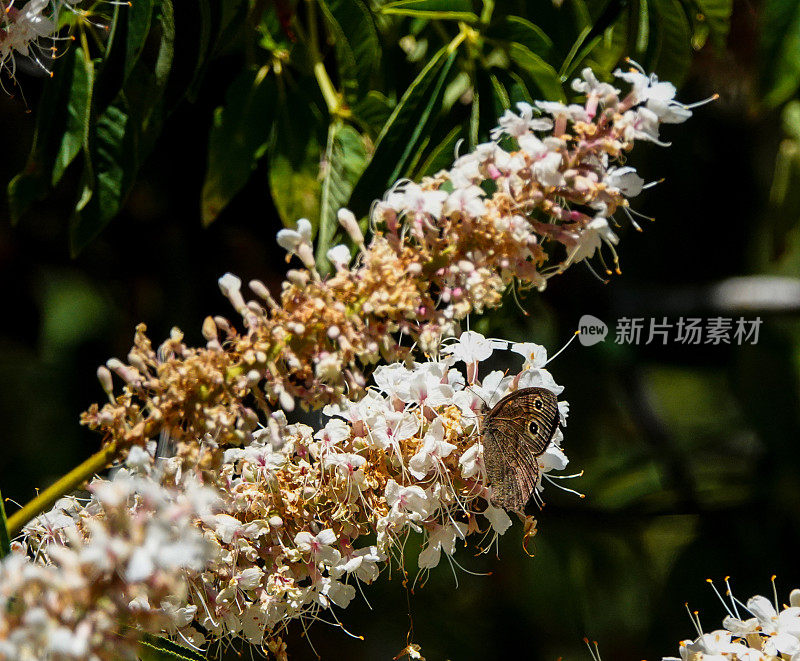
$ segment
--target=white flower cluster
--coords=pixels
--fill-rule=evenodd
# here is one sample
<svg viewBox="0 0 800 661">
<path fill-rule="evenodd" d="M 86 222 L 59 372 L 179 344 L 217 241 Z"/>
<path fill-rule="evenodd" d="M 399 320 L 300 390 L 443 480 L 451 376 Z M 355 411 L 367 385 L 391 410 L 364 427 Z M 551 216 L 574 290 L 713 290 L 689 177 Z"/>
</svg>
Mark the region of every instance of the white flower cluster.
<svg viewBox="0 0 800 661">
<path fill-rule="evenodd" d="M 610 224 L 618 208 L 638 227 L 627 201 L 648 187 L 633 167 L 619 165 L 620 156 L 639 139 L 668 147 L 659 137 L 660 124 L 685 122 L 692 114 L 692 106 L 675 101 L 676 87 L 638 69 L 613 72 L 632 87 L 626 95 L 611 84 L 600 82 L 588 67 L 571 87 L 587 97 L 583 105 L 544 101 L 517 104 L 518 113 L 507 109 L 491 133 L 492 141 L 477 146 L 475 150 L 457 159 L 451 169 L 435 176 L 436 186 L 401 181 L 373 210 L 373 218 L 392 229 L 398 217 L 407 219 L 415 236 L 423 240 L 427 231 L 435 231 L 450 217 L 492 221 L 498 229 L 516 239 L 520 246 L 517 256 L 521 264 L 509 263 L 502 267 L 543 289 L 548 276 L 559 273 L 570 264 L 593 257 L 604 242 L 609 246 L 616 262 L 614 247 L 619 241 Z M 527 262 L 542 261 L 539 247 L 546 238 L 565 245 L 567 256 L 557 268 L 544 272 L 519 268 Z M 462 298 L 482 265 L 479 259 L 471 259 L 472 268 L 445 288 L 446 301 Z M 487 181 L 495 183 L 497 191 L 489 198 L 484 187 Z M 509 144 L 518 151 L 507 151 Z"/>
<path fill-rule="evenodd" d="M 499 371 L 490 372 L 481 381 L 477 380 L 478 365 L 489 358 L 495 349 L 509 347 L 505 341 L 489 340 L 470 330 L 442 350 L 443 359 L 415 365 L 412 370 L 398 364 L 377 368 L 374 377 L 377 388 L 362 401 L 337 413 L 353 423 L 361 422 L 368 442 L 376 445 L 400 462 L 403 458 L 397 447 L 398 442 L 417 435 L 423 439 L 417 450 L 399 471 L 413 478 L 405 487 L 392 480 L 386 483 L 385 498 L 391 510 L 377 522 L 379 548 L 388 552 L 402 537 L 406 528 L 425 533 L 427 542 L 418 559 L 419 568 L 429 569 L 438 565 L 442 552 L 452 556 L 457 538 L 463 540 L 468 531 L 467 522 L 479 514 L 486 518 L 494 533 L 502 535 L 512 523 L 505 511 L 492 505 L 483 462 L 483 447 L 478 437 L 480 411 L 490 408 L 512 390 L 535 386 L 544 387 L 559 395 L 563 390 L 544 367 L 547 360 L 546 349 L 531 343 L 511 344 L 511 351 L 526 356 L 522 371 L 512 376 Z M 446 440 L 449 424 L 458 437 L 475 439 L 458 458 L 460 476 L 470 484 L 467 493 L 458 493 L 443 461 L 459 448 Z M 536 491 L 542 491 L 542 479 L 549 471 L 564 469 L 569 461 L 561 449 L 562 433 L 559 429 L 552 442 L 539 458 L 540 475 Z M 431 410 L 453 404 L 458 407 L 460 413 L 450 420 L 425 413 L 427 407 Z M 461 372 L 450 367 L 457 362 L 465 362 L 469 383 Z M 565 425 L 568 403 L 560 402 L 561 423 Z M 486 507 L 475 511 L 476 497 L 486 501 Z"/>
<path fill-rule="evenodd" d="M 641 191 L 645 181 L 621 161 L 637 139 L 660 143 L 658 124 L 684 121 L 692 112 L 674 100 L 675 87 L 639 72 L 615 72 L 633 88 L 624 96 L 586 69 L 573 86 L 587 97 L 582 106 L 542 102 L 504 113 L 490 141 L 456 160 L 453 168 L 419 182 L 399 181 L 371 211 L 372 237 L 368 246 L 352 213 L 342 208 L 337 217 L 360 253 L 352 267 L 349 248 L 336 245 L 327 253 L 337 272 L 323 279 L 316 270 L 310 221 L 300 219 L 296 230 L 281 230 L 277 241 L 306 267 L 288 273 L 277 301 L 258 280 L 249 285 L 260 301 L 245 301 L 238 278 L 227 274 L 218 282 L 247 328 L 242 335 L 223 317 L 209 317 L 203 325 L 206 348 L 188 348 L 177 328 L 157 353 L 140 325 L 128 364 L 114 359 L 98 372 L 110 403 L 91 407 L 82 420 L 128 453 L 129 468 L 146 475 L 153 454 L 145 451 L 159 434 L 169 437 L 177 456 L 161 462 L 160 484 L 189 500 L 182 519 L 149 492 L 160 493 L 122 470 L 112 483 L 97 482 L 87 507 L 61 506 L 38 520 L 12 562 L 47 572 L 75 565 L 80 601 L 66 588 L 30 590 L 20 577 L 8 579 L 0 622 L 0 643 L 45 658 L 54 644 L 41 632 L 73 630 L 77 658 L 104 658 L 116 622 L 147 631 L 163 631 L 194 647 L 238 637 L 258 645 L 280 645 L 277 637 L 292 619 L 337 621 L 334 606 L 343 607 L 391 561 L 406 569 L 405 542 L 412 531 L 424 535 L 417 563 L 421 575 L 453 555 L 458 541 L 478 532 L 494 541 L 512 525 L 508 513 L 493 504 L 480 437 L 481 413 L 511 391 L 536 386 L 562 393 L 548 371 L 546 350 L 531 343 L 511 344 L 467 331 L 454 340 L 466 315 L 500 306 L 507 287 L 540 287 L 572 263 L 595 256 L 604 242 L 612 249 L 618 238 L 608 223 L 620 209 L 634 222 L 627 200 Z M 297 401 L 310 407 L 326 404 L 327 423 L 319 431 L 303 424 L 288 425 L 283 412 L 273 413 L 262 430 L 256 409 L 291 411 Z M 567 466 L 560 428 L 538 460 L 537 494 L 551 471 Z M 510 349 L 525 360 L 518 373 L 479 372 L 497 349 Z M 197 505 L 195 475 L 226 496 L 220 513 Z M 114 394 L 111 371 L 126 382 L 121 394 Z M 47 3 L 33 0 L 27 6 L 42 16 Z M 411 343 L 429 359 L 412 363 Z M 87 561 L 95 546 L 108 563 Z M 569 406 L 560 402 L 560 423 L 564 426 Z M 41 612 L 57 624 L 41 626 Z M 9 39 L 8 17 L 0 41 Z M 48 516 L 64 523 L 53 529 Z"/>
<path fill-rule="evenodd" d="M 722 599 L 728 614 L 723 621 L 723 628 L 709 633 L 703 633 L 697 615 L 692 616 L 699 635 L 695 640 L 685 640 L 680 643 L 680 657 L 664 657 L 662 661 L 800 661 L 800 589 L 793 590 L 790 595 L 790 604 L 780 608 L 776 593 L 773 604 L 767 597 L 756 595 L 744 603 L 733 597 L 728 586 L 729 603 Z"/>
<path fill-rule="evenodd" d="M 498 348 L 508 345 L 469 331 L 443 349 L 439 357 L 422 363 L 386 365 L 375 370 L 374 384 L 362 400 L 325 407 L 329 420 L 318 432 L 303 424 L 287 425 L 282 413 L 274 414 L 269 425 L 248 447 L 227 450 L 218 481 L 230 497 L 225 512 L 202 520 L 206 538 L 218 546 L 215 558 L 192 582 L 189 607 L 196 613 L 195 623 L 179 631 L 180 638 L 197 646 L 234 635 L 260 646 L 274 639 L 292 619 L 338 621 L 332 607 L 347 608 L 361 584 L 371 584 L 390 558 L 407 569 L 403 548 L 411 530 L 425 535 L 417 566 L 424 572 L 455 552 L 456 542 L 475 532 L 497 537 L 512 525 L 505 511 L 492 505 L 483 462 L 479 433 L 480 411 L 514 389 L 538 385 L 559 393 L 563 390 L 544 367 L 548 357 L 542 347 L 528 343 L 511 345 L 511 350 L 525 357 L 521 372 L 512 376 L 495 370 L 478 380 L 478 367 Z M 541 475 L 564 468 L 568 461 L 560 446 L 563 437 L 560 430 L 539 460 Z M 569 408 L 565 401 L 559 405 L 563 425 Z M 468 378 L 454 364 L 464 361 Z"/>
<path fill-rule="evenodd" d="M 201 571 L 211 558 L 214 547 L 205 540 L 194 522 L 200 517 L 207 517 L 218 500 L 216 492 L 188 478 L 175 488 L 163 486 L 157 478 L 135 469 L 121 468 L 111 480 L 96 479 L 89 485 L 90 499 L 86 504 L 75 498 L 65 498 L 28 525 L 24 542 L 15 542 L 11 554 L 0 562 L 0 661 L 41 661 L 45 659 L 105 660 L 134 658 L 141 632 L 175 631 L 192 619 L 194 611 L 185 607 L 187 585 L 185 575 Z M 150 463 L 150 457 L 138 447 L 128 463 Z"/>
<path fill-rule="evenodd" d="M 59 26 L 59 15 L 62 10 L 77 12 L 75 8 L 82 0 L 30 0 L 18 9 L 16 0 L 0 0 L 0 73 L 5 69 L 13 76 L 16 70 L 15 54 L 24 57 L 31 57 L 42 69 L 47 70 L 46 63 L 41 61 L 42 41 L 49 39 L 51 46 L 54 46 Z M 52 58 L 52 52 L 47 59 Z"/>
</svg>

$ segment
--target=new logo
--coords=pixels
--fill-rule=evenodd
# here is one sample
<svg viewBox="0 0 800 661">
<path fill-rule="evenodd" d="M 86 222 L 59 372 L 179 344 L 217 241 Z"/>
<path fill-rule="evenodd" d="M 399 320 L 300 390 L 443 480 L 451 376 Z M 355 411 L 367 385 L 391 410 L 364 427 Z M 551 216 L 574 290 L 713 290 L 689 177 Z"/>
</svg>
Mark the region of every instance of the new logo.
<svg viewBox="0 0 800 661">
<path fill-rule="evenodd" d="M 580 319 L 578 328 L 579 330 L 579 341 L 584 346 L 591 346 L 604 341 L 608 333 L 608 327 L 603 321 L 591 315 L 583 315 Z"/>
</svg>

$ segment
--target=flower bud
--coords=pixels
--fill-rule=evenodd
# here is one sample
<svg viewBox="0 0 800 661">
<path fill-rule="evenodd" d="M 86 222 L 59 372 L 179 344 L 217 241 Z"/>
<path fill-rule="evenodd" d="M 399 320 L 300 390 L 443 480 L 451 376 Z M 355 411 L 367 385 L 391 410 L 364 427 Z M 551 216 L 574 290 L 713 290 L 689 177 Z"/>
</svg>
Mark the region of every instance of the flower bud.
<svg viewBox="0 0 800 661">
<path fill-rule="evenodd" d="M 106 363 L 106 367 L 112 371 L 125 381 L 129 386 L 135 386 L 139 384 L 140 380 L 140 374 L 133 368 L 126 365 L 116 358 L 111 358 Z"/>
<path fill-rule="evenodd" d="M 214 321 L 218 329 L 222 330 L 226 335 L 231 336 L 234 332 L 228 320 L 221 316 L 214 316 Z"/>
<path fill-rule="evenodd" d="M 294 398 L 288 393 L 287 393 L 283 388 L 279 394 L 279 400 L 281 408 L 286 411 L 291 412 L 294 410 L 295 406 Z"/>
<path fill-rule="evenodd" d="M 297 254 L 300 259 L 308 270 L 314 272 L 316 267 L 316 264 L 311 244 L 304 242 L 298 246 Z"/>
<path fill-rule="evenodd" d="M 204 319 L 202 327 L 202 332 L 203 336 L 207 341 L 211 341 L 218 340 L 217 326 L 213 318 L 209 316 Z"/>
<path fill-rule="evenodd" d="M 130 364 L 142 374 L 146 374 L 148 370 L 146 364 L 142 358 L 137 352 L 131 351 L 127 357 Z"/>
<path fill-rule="evenodd" d="M 288 281 L 294 285 L 299 288 L 305 288 L 309 281 L 309 276 L 306 272 L 298 270 L 292 269 L 287 272 L 286 276 Z"/>
<path fill-rule="evenodd" d="M 218 283 L 221 291 L 226 298 L 228 298 L 235 310 L 240 313 L 246 307 L 245 302 L 241 294 L 241 279 L 231 273 L 227 273 L 218 279 Z"/>
<path fill-rule="evenodd" d="M 104 391 L 110 396 L 113 394 L 113 384 L 111 372 L 104 366 L 100 366 L 97 370 L 97 376 L 99 380 Z"/>
<path fill-rule="evenodd" d="M 362 248 L 364 247 L 364 238 L 355 216 L 351 211 L 345 208 L 340 208 L 337 214 L 338 221 L 348 234 L 355 244 Z"/>
<path fill-rule="evenodd" d="M 350 261 L 351 257 L 350 250 L 344 244 L 340 244 L 329 249 L 326 254 L 328 260 L 334 265 L 337 270 L 346 269 Z"/>
<path fill-rule="evenodd" d="M 277 308 L 278 306 L 266 286 L 262 281 L 253 279 L 249 283 L 250 289 L 258 296 L 267 302 L 270 308 Z"/>
<path fill-rule="evenodd" d="M 312 227 L 310 222 L 307 218 L 302 218 L 297 221 L 296 230 L 286 229 L 280 230 L 277 234 L 277 243 L 288 252 L 292 253 L 296 253 L 300 245 L 304 243 L 310 244 L 312 237 Z"/>
</svg>

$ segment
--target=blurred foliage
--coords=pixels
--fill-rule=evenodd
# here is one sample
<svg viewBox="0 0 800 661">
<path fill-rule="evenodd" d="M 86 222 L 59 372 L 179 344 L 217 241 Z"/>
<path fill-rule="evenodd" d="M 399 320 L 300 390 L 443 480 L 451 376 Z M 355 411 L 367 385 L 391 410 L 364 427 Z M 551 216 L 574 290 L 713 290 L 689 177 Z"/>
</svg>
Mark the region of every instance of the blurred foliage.
<svg viewBox="0 0 800 661">
<path fill-rule="evenodd" d="M 21 500 L 95 450 L 97 439 L 77 427 L 77 413 L 101 395 L 92 366 L 127 352 L 135 323 L 145 320 L 157 339 L 179 324 L 197 344 L 202 317 L 226 309 L 223 299 L 208 300 L 219 275 L 229 270 L 278 286 L 284 255 L 273 244 L 276 229 L 307 214 L 325 245 L 338 240 L 332 214 L 345 201 L 361 214 L 396 176 L 420 176 L 448 165 L 459 139 L 470 145 L 485 139 L 498 114 L 518 100 L 569 95 L 569 77 L 588 63 L 607 74 L 627 55 L 666 79 L 685 81 L 681 99 L 721 96 L 670 133 L 671 149 L 639 148 L 631 159 L 643 176 L 667 180 L 641 196 L 636 207 L 659 218 L 621 242 L 623 274 L 606 287 L 576 268 L 535 296 L 474 322 L 487 334 L 544 343 L 554 351 L 588 312 L 610 323 L 619 316 L 718 315 L 706 286 L 735 275 L 772 274 L 800 279 L 800 109 L 798 63 L 799 12 L 796 0 L 737 2 L 659 0 L 474 3 L 421 0 L 369 4 L 355 0 L 175 3 L 139 0 L 119 10 L 107 39 L 78 44 L 55 62 L 55 77 L 29 90 L 35 118 L 4 99 L 0 116 L 7 130 L 0 167 L 6 179 L 25 163 L 25 138 L 35 141 L 26 166 L 11 184 L 7 216 L 20 225 L 0 227 L 0 273 L 7 284 L 7 321 L 0 334 L 1 484 L 6 495 Z M 682 604 L 699 608 L 706 629 L 715 629 L 724 613 L 703 579 L 731 575 L 739 598 L 770 591 L 769 576 L 776 573 L 781 597 L 799 584 L 800 494 L 800 325 L 795 307 L 727 311 L 766 320 L 756 347 L 574 345 L 551 365 L 572 407 L 565 442 L 586 499 L 549 488 L 531 559 L 524 554 L 518 526 L 501 541 L 499 560 L 493 551 L 473 558 L 461 549 L 454 559 L 475 576 L 442 564 L 423 587 L 397 574 L 381 580 L 342 614 L 344 627 L 366 640 L 351 639 L 339 626 L 291 629 L 293 659 L 327 658 L 387 659 L 405 646 L 410 626 L 427 659 L 588 658 L 582 636 L 598 640 L 604 658 L 656 658 L 677 653 L 678 640 L 694 635 Z M 68 240 L 77 258 L 65 256 Z"/>
</svg>

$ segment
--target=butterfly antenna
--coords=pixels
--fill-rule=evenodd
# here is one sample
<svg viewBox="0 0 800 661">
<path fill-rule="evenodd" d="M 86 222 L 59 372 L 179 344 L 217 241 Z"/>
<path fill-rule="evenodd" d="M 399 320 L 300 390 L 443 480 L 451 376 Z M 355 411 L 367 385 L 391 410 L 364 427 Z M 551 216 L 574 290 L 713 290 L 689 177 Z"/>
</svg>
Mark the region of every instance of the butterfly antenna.
<svg viewBox="0 0 800 661">
<path fill-rule="evenodd" d="M 482 402 L 486 408 L 489 408 L 488 403 L 480 394 L 472 389 L 472 386 L 475 384 L 471 384 L 468 388 L 472 394 L 478 397 Z"/>
</svg>

